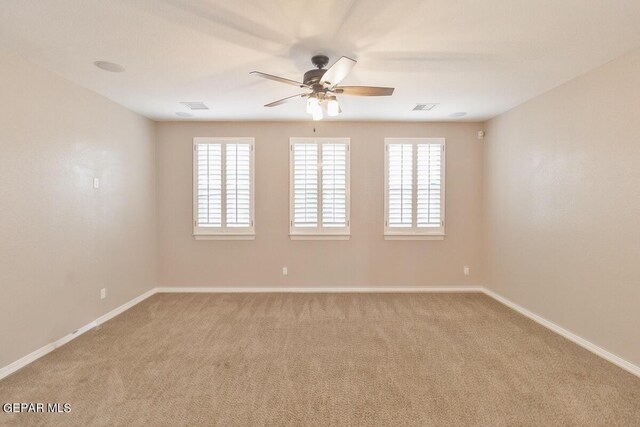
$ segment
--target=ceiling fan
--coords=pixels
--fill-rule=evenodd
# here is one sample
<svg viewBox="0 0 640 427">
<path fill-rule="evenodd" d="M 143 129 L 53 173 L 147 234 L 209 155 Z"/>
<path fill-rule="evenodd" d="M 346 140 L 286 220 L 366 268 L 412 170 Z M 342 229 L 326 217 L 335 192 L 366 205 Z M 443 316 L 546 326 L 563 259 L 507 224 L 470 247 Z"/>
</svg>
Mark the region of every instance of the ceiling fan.
<svg viewBox="0 0 640 427">
<path fill-rule="evenodd" d="M 274 107 L 297 98 L 307 98 L 307 113 L 311 114 L 314 120 L 321 120 L 323 116 L 323 106 L 326 106 L 328 116 L 337 116 L 341 111 L 336 95 L 371 96 L 389 96 L 393 94 L 395 88 L 362 86 L 337 86 L 348 75 L 357 62 L 350 58 L 343 56 L 330 67 L 325 69 L 330 59 L 324 55 L 317 55 L 312 57 L 311 62 L 318 68 L 307 71 L 303 77 L 303 82 L 300 82 L 256 71 L 250 73 L 260 77 L 308 89 L 312 92 L 294 95 L 266 104 L 265 107 Z"/>
</svg>

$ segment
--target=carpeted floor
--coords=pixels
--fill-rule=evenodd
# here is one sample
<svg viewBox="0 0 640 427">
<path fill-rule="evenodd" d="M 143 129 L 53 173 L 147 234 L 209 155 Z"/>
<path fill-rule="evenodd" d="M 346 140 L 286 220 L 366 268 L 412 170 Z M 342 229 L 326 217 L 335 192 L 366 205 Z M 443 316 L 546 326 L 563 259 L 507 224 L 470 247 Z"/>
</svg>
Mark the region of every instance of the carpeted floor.
<svg viewBox="0 0 640 427">
<path fill-rule="evenodd" d="M 199 425 L 286 425 L 297 426 L 320 425 L 457 425 L 513 425 L 640 426 L 640 379 L 605 361 L 481 294 L 157 294 L 121 315 L 64 346 L 0 382 L 0 402 L 70 402 L 72 409 L 69 414 L 0 414 L 0 425 L 141 425 L 164 426 Z"/>
</svg>

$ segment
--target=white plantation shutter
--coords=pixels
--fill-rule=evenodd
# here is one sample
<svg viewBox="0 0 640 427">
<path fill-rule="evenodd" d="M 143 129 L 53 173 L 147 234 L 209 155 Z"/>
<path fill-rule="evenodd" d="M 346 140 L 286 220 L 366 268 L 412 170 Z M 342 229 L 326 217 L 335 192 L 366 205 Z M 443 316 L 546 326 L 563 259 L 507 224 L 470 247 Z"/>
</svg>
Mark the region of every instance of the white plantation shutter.
<svg viewBox="0 0 640 427">
<path fill-rule="evenodd" d="M 413 144 L 389 144 L 387 149 L 388 153 L 388 176 L 387 180 L 388 190 L 388 223 L 389 227 L 401 227 L 408 228 L 412 227 L 413 221 Z"/>
<path fill-rule="evenodd" d="M 343 236 L 349 235 L 349 138 L 290 138 L 291 178 L 291 235 L 310 235 Z"/>
<path fill-rule="evenodd" d="M 303 228 L 314 227 L 318 227 L 318 144 L 312 143 L 298 143 L 292 145 L 293 155 L 293 226 Z"/>
<path fill-rule="evenodd" d="M 197 144 L 196 149 L 197 191 L 196 195 L 197 203 L 197 216 L 196 221 L 198 226 L 203 227 L 222 227 L 222 148 L 221 144 Z"/>
<path fill-rule="evenodd" d="M 250 167 L 251 163 L 251 145 L 247 143 L 234 143 L 226 145 L 226 167 L 225 171 L 226 183 L 226 223 L 227 227 L 249 227 L 251 224 L 251 175 Z"/>
<path fill-rule="evenodd" d="M 445 140 L 441 138 L 385 138 L 385 236 L 444 236 L 444 178 L 445 174 L 444 153 Z"/>
<path fill-rule="evenodd" d="M 194 141 L 194 236 L 252 236 L 254 232 L 253 225 L 253 151 L 254 143 L 252 138 L 216 138 L 196 137 Z"/>
<path fill-rule="evenodd" d="M 417 224 L 418 227 L 441 227 L 441 183 L 442 165 L 441 163 L 443 150 L 441 144 L 417 144 L 417 160 L 416 164 L 417 174 L 417 200 L 416 204 Z"/>
<path fill-rule="evenodd" d="M 322 144 L 322 221 L 323 227 L 346 227 L 347 223 L 346 212 L 346 170 L 347 146 L 344 142 L 334 144 Z"/>
</svg>

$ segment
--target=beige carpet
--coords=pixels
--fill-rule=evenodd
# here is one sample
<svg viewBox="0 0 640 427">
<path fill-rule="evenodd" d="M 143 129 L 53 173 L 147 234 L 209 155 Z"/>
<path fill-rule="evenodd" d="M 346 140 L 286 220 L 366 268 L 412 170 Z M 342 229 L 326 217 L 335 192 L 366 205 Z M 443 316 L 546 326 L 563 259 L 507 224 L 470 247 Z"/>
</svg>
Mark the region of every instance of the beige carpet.
<svg viewBox="0 0 640 427">
<path fill-rule="evenodd" d="M 481 294 L 157 294 L 97 329 L 89 332 L 0 382 L 0 402 L 71 402 L 70 414 L 0 414 L 0 425 L 150 425 L 154 426 L 207 425 L 376 425 L 488 425 L 577 425 L 640 425 L 640 379 L 599 358 Z"/>
</svg>

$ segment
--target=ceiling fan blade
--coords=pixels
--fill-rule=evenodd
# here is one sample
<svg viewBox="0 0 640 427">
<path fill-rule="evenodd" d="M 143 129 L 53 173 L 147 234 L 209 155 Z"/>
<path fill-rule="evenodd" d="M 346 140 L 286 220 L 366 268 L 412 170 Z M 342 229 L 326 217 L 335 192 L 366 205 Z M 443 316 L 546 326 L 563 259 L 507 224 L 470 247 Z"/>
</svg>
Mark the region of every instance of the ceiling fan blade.
<svg viewBox="0 0 640 427">
<path fill-rule="evenodd" d="M 390 96 L 394 93 L 394 88 L 382 87 L 356 86 L 341 86 L 333 89 L 332 88 L 332 92 L 343 95 L 364 96 Z"/>
<path fill-rule="evenodd" d="M 295 98 L 301 97 L 303 98 L 308 96 L 308 94 L 304 93 L 306 94 L 299 94 L 284 98 L 270 103 L 265 105 L 265 107 L 272 107 L 280 105 L 294 99 Z"/>
<path fill-rule="evenodd" d="M 253 71 L 248 74 L 258 75 L 257 76 L 267 79 L 292 85 L 300 87 L 310 87 L 303 83 L 284 78 L 256 71 Z"/>
<path fill-rule="evenodd" d="M 331 87 L 335 86 L 339 83 L 351 72 L 352 68 L 356 65 L 357 61 L 347 57 L 343 56 L 330 67 L 324 74 L 320 83 L 322 84 L 326 84 Z"/>
</svg>

